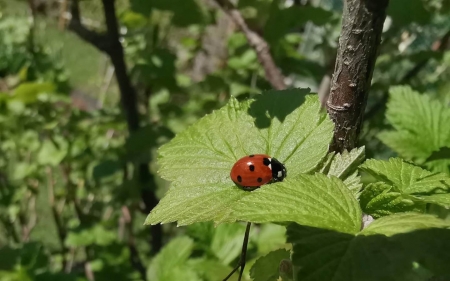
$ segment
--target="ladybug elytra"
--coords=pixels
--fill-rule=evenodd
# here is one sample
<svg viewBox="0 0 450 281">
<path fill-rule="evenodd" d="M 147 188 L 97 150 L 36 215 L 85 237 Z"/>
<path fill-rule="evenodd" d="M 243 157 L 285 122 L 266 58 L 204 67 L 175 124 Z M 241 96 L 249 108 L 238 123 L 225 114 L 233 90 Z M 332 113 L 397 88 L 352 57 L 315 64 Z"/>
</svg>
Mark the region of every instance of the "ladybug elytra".
<svg viewBox="0 0 450 281">
<path fill-rule="evenodd" d="M 286 176 L 287 172 L 284 164 L 266 154 L 252 154 L 239 159 L 232 168 L 230 174 L 231 179 L 238 185 L 247 190 L 253 190 L 265 184 L 273 182 L 281 182 Z"/>
</svg>

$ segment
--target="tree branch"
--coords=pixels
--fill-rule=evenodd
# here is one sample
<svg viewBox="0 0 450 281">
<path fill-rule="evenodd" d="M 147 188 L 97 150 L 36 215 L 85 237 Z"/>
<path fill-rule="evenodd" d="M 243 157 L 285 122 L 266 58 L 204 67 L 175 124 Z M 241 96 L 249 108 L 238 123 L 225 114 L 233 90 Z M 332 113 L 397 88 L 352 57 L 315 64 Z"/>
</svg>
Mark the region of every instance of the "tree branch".
<svg viewBox="0 0 450 281">
<path fill-rule="evenodd" d="M 71 7 L 71 18 L 68 25 L 69 30 L 70 30 L 77 34 L 80 38 L 87 42 L 91 44 L 101 51 L 109 54 L 111 46 L 110 45 L 110 41 L 108 35 L 104 33 L 100 33 L 93 31 L 89 29 L 83 25 L 81 20 L 79 6 L 79 0 L 72 0 Z"/>
<path fill-rule="evenodd" d="M 124 59 L 124 51 L 119 39 L 118 25 L 114 1 L 110 0 L 102 0 L 109 39 L 111 46 L 109 55 L 114 66 L 116 78 L 119 85 L 121 99 L 120 99 L 122 107 L 126 115 L 127 123 L 130 132 L 136 131 L 140 128 L 139 119 L 139 115 L 137 107 L 137 95 L 128 75 L 126 65 Z M 158 201 L 154 192 L 156 185 L 154 177 L 149 171 L 148 163 L 139 163 L 137 166 L 137 176 L 141 185 L 141 197 L 145 206 L 145 212 L 148 214 L 157 205 Z M 154 253 L 158 252 L 162 246 L 162 229 L 161 225 L 153 225 L 150 229 L 152 235 L 151 246 Z"/>
<path fill-rule="evenodd" d="M 239 10 L 228 0 L 215 0 L 218 5 L 227 13 L 234 22 L 244 34 L 248 41 L 250 46 L 254 49 L 257 54 L 259 61 L 263 67 L 265 72 L 265 76 L 274 89 L 281 90 L 286 88 L 284 77 L 281 72 L 276 65 L 270 52 L 270 48 L 268 43 L 256 32 L 250 29 L 249 25 L 246 22 Z"/>
<path fill-rule="evenodd" d="M 342 29 L 339 41 L 338 53 L 331 85 L 330 95 L 327 102 L 327 110 L 335 125 L 333 141 L 330 147 L 330 151 L 334 151 L 341 152 L 346 149 L 349 150 L 355 147 L 357 143 L 366 103 L 374 67 L 380 42 L 383 25 L 386 15 L 386 9 L 388 4 L 388 0 L 380 0 L 376 1 L 366 0 L 346 0 L 344 7 Z"/>
<path fill-rule="evenodd" d="M 137 131 L 140 127 L 140 118 L 137 106 L 137 95 L 128 75 L 124 57 L 124 51 L 120 42 L 119 27 L 116 15 L 115 0 L 102 0 L 103 8 L 106 22 L 107 32 L 102 34 L 89 30 L 81 24 L 79 5 L 78 0 L 73 0 L 71 8 L 72 17 L 68 27 L 83 39 L 107 54 L 110 58 L 115 70 L 115 74 L 120 92 L 120 102 L 125 115 L 128 128 L 130 132 Z M 145 211 L 147 214 L 156 206 L 159 201 L 154 192 L 156 185 L 154 177 L 150 172 L 148 167 L 148 163 L 136 163 L 136 174 L 141 184 L 141 197 L 145 207 Z M 155 225 L 150 228 L 151 236 L 151 246 L 154 253 L 158 252 L 162 246 L 162 229 L 161 225 Z"/>
</svg>

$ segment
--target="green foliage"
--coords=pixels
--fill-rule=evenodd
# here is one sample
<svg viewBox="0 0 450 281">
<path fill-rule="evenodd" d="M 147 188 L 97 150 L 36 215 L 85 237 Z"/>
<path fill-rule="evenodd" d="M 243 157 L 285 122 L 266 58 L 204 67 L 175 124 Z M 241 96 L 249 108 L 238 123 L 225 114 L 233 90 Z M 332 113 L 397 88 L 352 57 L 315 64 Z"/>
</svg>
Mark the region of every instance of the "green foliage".
<svg viewBox="0 0 450 281">
<path fill-rule="evenodd" d="M 337 154 L 331 153 L 323 166 L 320 170 L 321 172 L 330 176 L 335 176 L 341 179 L 354 195 L 358 199 L 359 195 L 362 185 L 360 182 L 360 177 L 357 170 L 358 165 L 364 161 L 365 155 L 365 151 L 364 147 L 359 147 L 361 148 L 356 148 L 349 152 L 345 150 L 343 153 L 339 153 Z"/>
<path fill-rule="evenodd" d="M 284 249 L 280 249 L 271 252 L 264 256 L 258 259 L 253 266 L 250 272 L 252 278 L 256 281 L 277 281 L 280 275 L 279 270 L 279 265 L 282 260 L 290 258 L 290 252 Z"/>
<path fill-rule="evenodd" d="M 305 90 L 287 90 L 274 101 L 268 100 L 275 95 L 270 92 L 259 97 L 253 103 L 249 101 L 240 103 L 233 99 L 223 108 L 202 119 L 187 130 L 179 134 L 169 143 L 159 149 L 160 176 L 168 180 L 174 181 L 174 186 L 149 216 L 146 223 L 151 224 L 162 222 L 178 221 L 180 225 L 195 222 L 211 220 L 218 222 L 236 220 L 239 214 L 233 214 L 233 204 L 247 197 L 249 193 L 237 188 L 229 178 L 229 172 L 235 161 L 246 155 L 264 152 L 278 159 L 286 165 L 290 177 L 312 171 L 325 156 L 331 135 L 332 123 L 320 109 L 317 99 L 307 96 L 304 104 L 297 109 L 284 106 L 295 98 L 297 106 L 304 98 Z"/>
<path fill-rule="evenodd" d="M 299 267 L 297 278 L 301 280 L 411 280 L 414 275 L 412 271 L 412 263 L 417 262 L 424 266 L 428 266 L 430 259 L 426 250 L 429 244 L 419 242 L 420 238 L 427 237 L 431 239 L 434 235 L 434 230 L 428 228 L 448 228 L 449 224 L 431 216 L 411 213 L 395 215 L 380 218 L 356 235 L 345 234 L 328 230 L 297 225 L 293 224 L 288 227 L 288 241 L 293 243 L 293 253 L 292 260 L 294 265 Z M 417 241 L 416 245 L 402 244 L 403 240 Z M 441 241 L 443 248 L 449 247 L 447 242 Z M 441 233 L 450 233 L 449 229 L 442 229 Z"/>
<path fill-rule="evenodd" d="M 368 185 L 365 189 L 361 200 L 361 204 L 369 214 L 375 214 L 378 216 L 383 213 L 388 214 L 392 212 L 410 210 L 423 207 L 424 203 L 432 203 L 444 206 L 448 206 L 448 201 L 450 190 L 450 178 L 448 174 L 442 173 L 433 173 L 416 166 L 409 164 L 398 158 L 392 158 L 388 161 L 384 161 L 371 159 L 366 161 L 360 168 L 369 173 L 377 179 L 377 183 Z M 432 196 L 429 202 L 428 196 Z"/>
<path fill-rule="evenodd" d="M 136 88 L 141 129 L 128 133 L 123 112 L 115 102 L 119 100 L 117 83 L 108 58 L 55 21 L 61 7 L 39 3 L 38 17 L 29 21 L 27 2 L 0 0 L 0 246 L 0 280 L 91 280 L 90 273 L 97 280 L 168 280 L 221 281 L 238 262 L 245 229 L 245 223 L 226 223 L 237 221 L 252 221 L 243 280 L 401 280 L 416 281 L 449 279 L 449 162 L 450 156 L 448 103 L 450 99 L 450 55 L 436 44 L 448 31 L 450 6 L 444 1 L 397 0 L 389 2 L 388 17 L 368 99 L 368 114 L 362 129 L 361 147 L 339 154 L 328 151 L 334 125 L 307 88 L 316 91 L 333 66 L 339 36 L 342 1 L 297 1 L 241 0 L 233 2 L 251 29 L 267 40 L 276 65 L 286 77 L 289 91 L 271 91 L 255 49 L 221 9 L 198 0 L 116 0 L 121 40 L 132 85 Z M 286 164 L 289 173 L 285 181 L 264 186 L 251 192 L 243 191 L 229 179 L 230 168 L 238 158 L 251 153 L 268 153 Z M 101 1 L 80 1 L 82 21 L 90 29 L 101 32 L 106 29 Z M 141 213 L 154 196 L 163 199 L 145 221 L 151 224 L 176 221 L 186 227 L 162 226 L 163 248 L 158 254 L 152 246 L 157 239 L 157 229 L 142 225 L 146 214 Z M 376 219 L 363 229 L 362 211 Z M 385 93 L 391 89 L 385 120 L 382 103 Z M 394 155 L 384 144 L 400 157 L 382 161 Z M 229 279 L 236 281 L 238 273 Z"/>
<path fill-rule="evenodd" d="M 201 280 L 197 273 L 188 266 L 187 261 L 193 250 L 193 242 L 190 238 L 181 236 L 174 239 L 154 258 L 148 270 L 147 275 L 149 280 L 159 280 L 164 281 L 185 279 L 190 280 Z"/>
<path fill-rule="evenodd" d="M 386 117 L 389 123 L 393 126 L 395 130 L 385 131 L 379 134 L 379 138 L 402 157 L 415 162 L 421 165 L 425 165 L 436 171 L 449 172 L 449 160 L 442 154 L 442 150 L 450 146 L 450 114 L 447 107 L 439 101 L 433 99 L 426 95 L 422 95 L 406 86 L 398 86 L 390 89 L 390 97 Z"/>
</svg>

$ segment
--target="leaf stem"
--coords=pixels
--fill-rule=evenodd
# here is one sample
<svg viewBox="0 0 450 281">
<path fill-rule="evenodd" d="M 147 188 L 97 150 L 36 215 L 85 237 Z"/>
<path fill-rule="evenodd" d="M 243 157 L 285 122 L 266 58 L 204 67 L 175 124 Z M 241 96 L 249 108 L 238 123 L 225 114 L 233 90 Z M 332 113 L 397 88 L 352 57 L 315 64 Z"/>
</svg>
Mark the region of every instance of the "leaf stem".
<svg viewBox="0 0 450 281">
<path fill-rule="evenodd" d="M 248 222 L 246 228 L 242 249 L 239 261 L 236 267 L 225 277 L 223 281 L 225 281 L 229 279 L 237 269 L 241 268 L 239 275 L 238 281 L 242 281 L 241 280 L 246 263 L 246 256 L 250 230 L 251 226 L 251 222 Z"/>
</svg>

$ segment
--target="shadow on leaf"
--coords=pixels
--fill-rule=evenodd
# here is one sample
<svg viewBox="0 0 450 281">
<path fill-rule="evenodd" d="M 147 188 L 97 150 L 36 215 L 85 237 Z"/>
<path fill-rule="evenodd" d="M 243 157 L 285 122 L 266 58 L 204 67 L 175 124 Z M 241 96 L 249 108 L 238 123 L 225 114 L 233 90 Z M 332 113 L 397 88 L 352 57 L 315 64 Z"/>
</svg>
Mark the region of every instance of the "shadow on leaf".
<svg viewBox="0 0 450 281">
<path fill-rule="evenodd" d="M 369 281 L 382 280 L 386 281 L 411 280 L 426 280 L 432 277 L 450 277 L 450 238 L 450 230 L 434 228 L 425 229 L 388 236 L 379 234 L 369 235 L 353 235 L 317 228 L 291 224 L 287 229 L 288 242 L 293 243 L 292 263 L 300 268 L 297 274 L 298 280 L 348 280 Z M 413 265 L 419 263 L 419 267 Z"/>
<path fill-rule="evenodd" d="M 309 94 L 310 90 L 309 88 L 305 89 L 292 89 L 280 91 L 276 91 L 272 90 L 256 96 L 255 101 L 251 103 L 248 113 L 255 118 L 255 125 L 259 128 L 267 128 L 270 126 L 272 119 L 276 118 L 283 123 L 284 119 L 304 102 L 306 94 Z"/>
</svg>

